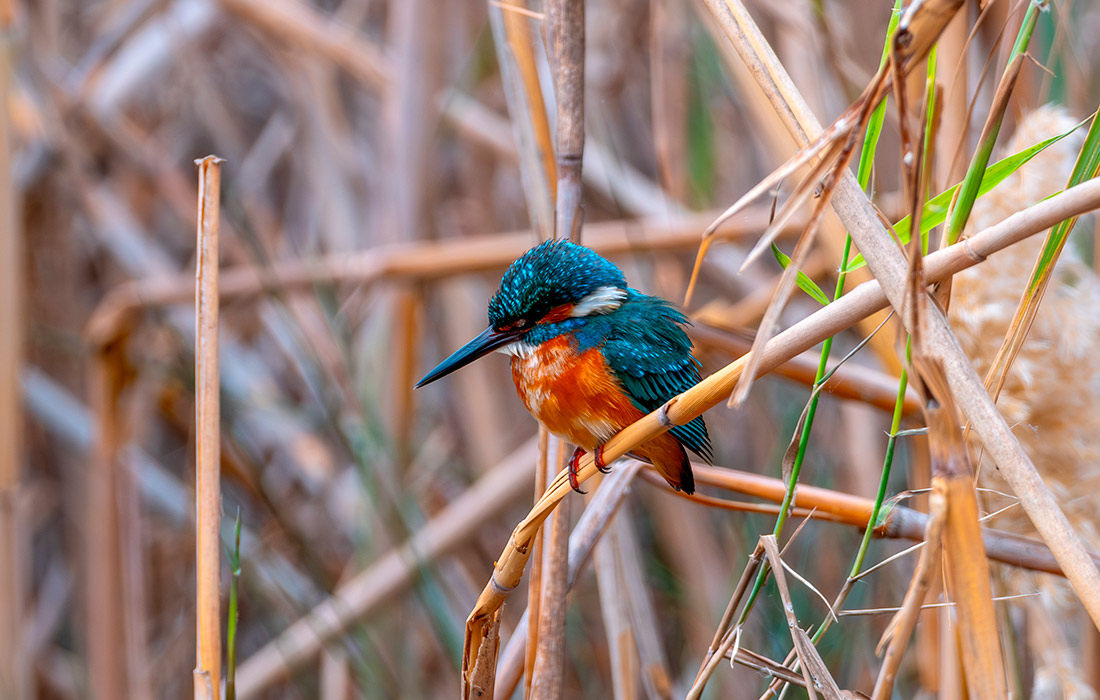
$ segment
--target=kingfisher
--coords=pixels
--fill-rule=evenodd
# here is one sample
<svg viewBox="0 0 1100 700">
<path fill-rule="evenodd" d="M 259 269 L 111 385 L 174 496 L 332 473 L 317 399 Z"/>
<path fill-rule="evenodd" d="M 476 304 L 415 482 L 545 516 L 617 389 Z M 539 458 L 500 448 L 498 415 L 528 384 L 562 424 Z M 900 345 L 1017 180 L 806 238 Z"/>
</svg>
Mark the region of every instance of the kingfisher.
<svg viewBox="0 0 1100 700">
<path fill-rule="evenodd" d="M 570 486 L 580 492 L 577 476 L 579 460 L 586 452 L 593 451 L 597 468 L 605 473 L 609 470 L 603 459 L 603 446 L 613 435 L 700 381 L 699 364 L 691 353 L 691 343 L 683 328 L 690 321 L 668 301 L 628 288 L 623 271 L 591 249 L 564 239 L 551 239 L 527 251 L 509 266 L 488 305 L 489 327 L 426 374 L 415 387 L 422 387 L 495 350 L 511 356 L 511 374 L 520 399 L 536 420 L 556 437 L 577 446 L 568 464 Z M 702 416 L 635 447 L 630 456 L 652 464 L 676 491 L 694 493 L 694 478 L 686 447 L 710 463 L 712 456 L 710 438 Z"/>
</svg>

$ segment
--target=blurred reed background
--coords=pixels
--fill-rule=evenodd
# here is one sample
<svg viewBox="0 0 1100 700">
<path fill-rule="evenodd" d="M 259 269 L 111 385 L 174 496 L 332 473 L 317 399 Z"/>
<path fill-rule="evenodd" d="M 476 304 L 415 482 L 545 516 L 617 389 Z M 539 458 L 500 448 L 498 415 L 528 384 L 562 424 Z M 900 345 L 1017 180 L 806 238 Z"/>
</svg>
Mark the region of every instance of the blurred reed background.
<svg viewBox="0 0 1100 700">
<path fill-rule="evenodd" d="M 195 650 L 195 158 L 221 155 L 221 426 L 223 593 L 228 594 L 236 512 L 241 521 L 236 696 L 244 698 L 443 698 L 459 694 L 465 621 L 511 532 L 536 498 L 537 425 L 520 407 L 504 359 L 496 355 L 414 395 L 414 380 L 485 325 L 485 304 L 506 264 L 545 235 L 553 215 L 545 164 L 556 114 L 546 9 L 540 0 L 98 0 L 0 0 L 0 696 L 7 698 L 191 698 Z M 683 0 L 588 0 L 586 10 L 583 241 L 622 265 L 633 287 L 682 302 L 704 229 L 729 205 L 798 150 L 705 4 Z M 578 567 L 564 611 L 561 697 L 682 697 L 691 686 L 749 554 L 775 523 L 774 512 L 735 512 L 675 497 L 659 479 L 628 480 L 638 468 L 619 462 L 624 496 L 591 561 Z M 820 121 L 827 124 L 855 99 L 877 70 L 893 3 L 853 0 L 748 1 L 747 7 Z M 904 337 L 893 321 L 844 367 L 819 405 L 801 482 L 874 499 L 897 391 Z M 928 191 L 936 194 L 964 178 L 1028 2 L 967 3 L 939 39 L 937 84 L 943 88 Z M 703 261 L 689 311 L 705 376 L 747 351 L 782 270 L 770 257 L 737 272 L 773 213 L 766 196 L 724 226 Z M 1100 101 L 1100 6 L 1061 0 L 1040 14 L 1004 119 L 1005 135 L 1035 107 L 1057 101 L 1079 122 Z M 789 578 L 789 598 L 769 582 L 738 643 L 779 662 L 792 648 L 783 606 L 790 602 L 805 624 L 822 619 L 845 580 L 863 533 L 854 525 L 808 520 L 782 558 L 821 594 Z M 815 351 L 760 379 L 743 407 L 708 412 L 718 466 L 776 477 L 814 381 Z M 899 697 L 960 697 L 959 657 L 946 613 L 931 612 L 903 664 L 896 691 Z M 839 686 L 871 691 L 880 665 L 874 646 L 891 616 L 843 616 L 817 648 Z M 896 111 L 890 107 L 874 166 L 873 199 L 893 222 L 906 213 Z M 524 693 L 522 646 L 508 645 L 528 604 L 526 582 L 504 607 L 498 698 Z M 915 566 L 909 556 L 856 584 L 846 608 L 899 606 Z M 830 213 L 802 269 L 825 290 L 834 287 L 845 229 Z M 888 496 L 929 485 L 925 437 L 901 438 Z M 716 670 L 704 697 L 760 698 L 769 678 L 741 664 Z M 1022 616 L 1000 607 L 1017 688 L 1030 688 L 1036 659 L 1009 624 Z M 1100 655 L 1086 633 L 1072 637 L 1079 670 L 1095 671 Z M 837 360 L 874 329 L 881 317 L 837 336 Z M 797 291 L 781 319 L 786 326 L 820 307 Z M 866 566 L 909 545 L 875 540 Z M 915 395 L 904 406 L 904 429 L 923 425 Z M 1095 483 L 1098 463 L 1082 463 L 1069 482 Z M 790 253 L 802 219 L 781 230 L 779 246 Z M 918 107 L 925 72 L 916 70 L 908 86 Z M 572 522 L 580 518 L 582 498 L 570 495 Z"/>
</svg>

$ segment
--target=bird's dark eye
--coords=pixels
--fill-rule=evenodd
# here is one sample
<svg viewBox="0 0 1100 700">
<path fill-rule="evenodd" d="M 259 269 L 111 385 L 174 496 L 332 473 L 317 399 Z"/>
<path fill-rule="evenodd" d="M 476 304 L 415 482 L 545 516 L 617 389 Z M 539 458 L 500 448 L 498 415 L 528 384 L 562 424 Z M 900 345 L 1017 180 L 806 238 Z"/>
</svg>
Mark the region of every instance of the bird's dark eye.
<svg viewBox="0 0 1100 700">
<path fill-rule="evenodd" d="M 529 319 L 521 317 L 502 324 L 497 329 L 502 332 L 519 331 L 525 330 L 532 325 Z"/>
</svg>

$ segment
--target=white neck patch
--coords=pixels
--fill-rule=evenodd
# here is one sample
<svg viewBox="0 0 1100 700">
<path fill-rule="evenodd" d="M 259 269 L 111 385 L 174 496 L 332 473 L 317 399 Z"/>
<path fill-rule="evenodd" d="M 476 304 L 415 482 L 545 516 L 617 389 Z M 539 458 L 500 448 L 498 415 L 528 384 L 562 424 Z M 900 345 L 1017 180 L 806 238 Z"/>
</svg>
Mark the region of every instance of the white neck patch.
<svg viewBox="0 0 1100 700">
<path fill-rule="evenodd" d="M 518 340 L 497 349 L 496 352 L 521 358 L 529 356 L 538 346 Z"/>
<path fill-rule="evenodd" d="M 596 289 L 588 294 L 575 305 L 570 314 L 571 317 L 582 317 L 593 315 L 605 314 L 618 309 L 627 298 L 627 291 L 618 287 L 604 286 Z"/>
</svg>

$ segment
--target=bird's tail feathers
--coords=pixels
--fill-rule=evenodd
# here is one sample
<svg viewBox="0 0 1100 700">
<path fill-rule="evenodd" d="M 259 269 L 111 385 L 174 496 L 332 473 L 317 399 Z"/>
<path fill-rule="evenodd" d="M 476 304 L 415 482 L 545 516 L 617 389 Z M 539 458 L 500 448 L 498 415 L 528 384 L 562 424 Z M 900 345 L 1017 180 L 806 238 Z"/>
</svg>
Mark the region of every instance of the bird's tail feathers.
<svg viewBox="0 0 1100 700">
<path fill-rule="evenodd" d="M 631 453 L 638 458 L 653 464 L 660 475 L 665 478 L 673 489 L 692 495 L 695 491 L 695 483 L 690 460 L 684 447 L 672 436 L 666 433 L 642 445 Z"/>
</svg>

